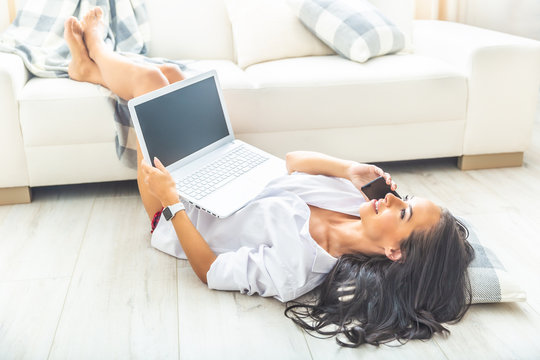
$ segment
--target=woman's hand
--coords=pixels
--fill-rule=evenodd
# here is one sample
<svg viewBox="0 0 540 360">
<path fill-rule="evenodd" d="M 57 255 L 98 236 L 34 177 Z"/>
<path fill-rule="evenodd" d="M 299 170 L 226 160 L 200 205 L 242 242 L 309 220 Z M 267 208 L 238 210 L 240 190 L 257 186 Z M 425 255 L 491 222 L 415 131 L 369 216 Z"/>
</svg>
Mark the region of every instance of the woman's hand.
<svg viewBox="0 0 540 360">
<path fill-rule="evenodd" d="M 397 186 L 392 180 L 390 174 L 385 172 L 381 169 L 374 165 L 356 163 L 350 165 L 347 170 L 348 178 L 358 190 L 361 190 L 361 187 L 381 176 L 385 178 L 387 184 L 390 185 L 392 190 L 396 190 Z"/>
<path fill-rule="evenodd" d="M 141 168 L 144 175 L 143 181 L 147 184 L 149 191 L 161 202 L 163 207 L 169 206 L 179 202 L 179 198 L 175 183 L 171 175 L 157 157 L 154 157 L 154 163 L 156 167 L 149 166 L 143 159 L 141 162 Z"/>
</svg>

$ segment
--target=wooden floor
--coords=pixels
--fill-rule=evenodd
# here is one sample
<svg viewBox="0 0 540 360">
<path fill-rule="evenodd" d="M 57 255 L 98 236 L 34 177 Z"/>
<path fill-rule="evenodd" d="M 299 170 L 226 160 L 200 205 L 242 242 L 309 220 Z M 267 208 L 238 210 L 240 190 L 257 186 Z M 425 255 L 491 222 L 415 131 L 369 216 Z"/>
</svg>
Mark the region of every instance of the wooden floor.
<svg viewBox="0 0 540 360">
<path fill-rule="evenodd" d="M 364 346 L 358 349 L 341 349 L 331 340 L 315 339 L 305 334 L 283 316 L 284 306 L 276 300 L 208 290 L 196 277 L 186 261 L 177 260 L 152 248 L 149 243 L 149 225 L 134 182 L 128 182 L 52 187 L 35 189 L 33 203 L 24 205 L 0 206 L 0 359 L 344 359 L 540 359 L 540 119 L 536 119 L 532 147 L 525 153 L 525 165 L 520 168 L 460 172 L 452 159 L 386 164 L 385 168 L 392 173 L 402 192 L 430 198 L 470 220 L 480 232 L 482 240 L 494 250 L 508 270 L 519 280 L 528 294 L 528 302 L 473 306 L 461 323 L 450 326 L 452 333 L 448 338 L 438 337 L 426 342 L 415 341 L 401 347 L 380 347 Z"/>
</svg>

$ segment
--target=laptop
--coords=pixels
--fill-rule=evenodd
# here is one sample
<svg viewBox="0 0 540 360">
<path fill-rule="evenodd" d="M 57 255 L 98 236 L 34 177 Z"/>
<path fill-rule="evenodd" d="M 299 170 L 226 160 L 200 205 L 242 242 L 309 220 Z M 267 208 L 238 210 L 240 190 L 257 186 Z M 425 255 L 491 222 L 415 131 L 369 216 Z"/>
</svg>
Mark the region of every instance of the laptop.
<svg viewBox="0 0 540 360">
<path fill-rule="evenodd" d="M 287 173 L 283 160 L 235 138 L 225 105 L 221 88 L 215 71 L 209 71 L 132 99 L 127 103 L 144 159 L 152 165 L 154 157 L 158 158 L 171 174 L 176 183 L 180 198 L 217 217 L 227 217 L 239 210 L 259 194 L 270 181 Z"/>
</svg>

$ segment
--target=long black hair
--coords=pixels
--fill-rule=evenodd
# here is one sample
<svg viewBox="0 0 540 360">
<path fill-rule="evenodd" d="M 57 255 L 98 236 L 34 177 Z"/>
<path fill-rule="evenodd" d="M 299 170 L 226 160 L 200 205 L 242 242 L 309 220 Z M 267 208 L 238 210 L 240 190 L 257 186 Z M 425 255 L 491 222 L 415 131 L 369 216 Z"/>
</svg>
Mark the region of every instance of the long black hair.
<svg viewBox="0 0 540 360">
<path fill-rule="evenodd" d="M 303 303 L 296 301 L 287 304 L 285 315 L 311 334 L 317 333 L 326 337 L 336 336 L 336 340 L 341 346 L 357 347 L 365 343 L 378 345 L 398 339 L 402 344 L 411 339 L 429 339 L 437 332 L 450 333 L 441 323 L 452 323 L 461 320 L 471 303 L 472 295 L 467 269 L 474 256 L 474 250 L 466 240 L 468 233 L 467 228 L 447 210 L 442 208 L 440 221 L 428 231 L 415 231 L 401 243 L 402 259 L 393 262 L 384 256 L 369 257 L 359 254 L 349 254 L 341 256 L 335 266 L 315 292 L 316 299 Z"/>
</svg>

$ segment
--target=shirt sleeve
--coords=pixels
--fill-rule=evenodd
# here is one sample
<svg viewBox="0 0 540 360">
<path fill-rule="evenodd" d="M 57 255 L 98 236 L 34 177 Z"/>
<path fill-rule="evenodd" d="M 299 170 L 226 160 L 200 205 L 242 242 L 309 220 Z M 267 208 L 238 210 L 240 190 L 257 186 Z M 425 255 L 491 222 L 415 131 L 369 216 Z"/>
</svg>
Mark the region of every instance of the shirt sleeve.
<svg viewBox="0 0 540 360">
<path fill-rule="evenodd" d="M 261 245 L 257 248 L 243 247 L 235 251 L 220 254 L 213 263 L 207 274 L 207 282 L 209 288 L 219 290 L 235 290 L 248 295 L 258 294 L 267 297 L 272 296 L 283 302 L 291 300 L 294 298 L 295 289 L 291 275 L 284 264 L 282 264 L 276 251 L 267 245 Z"/>
</svg>

